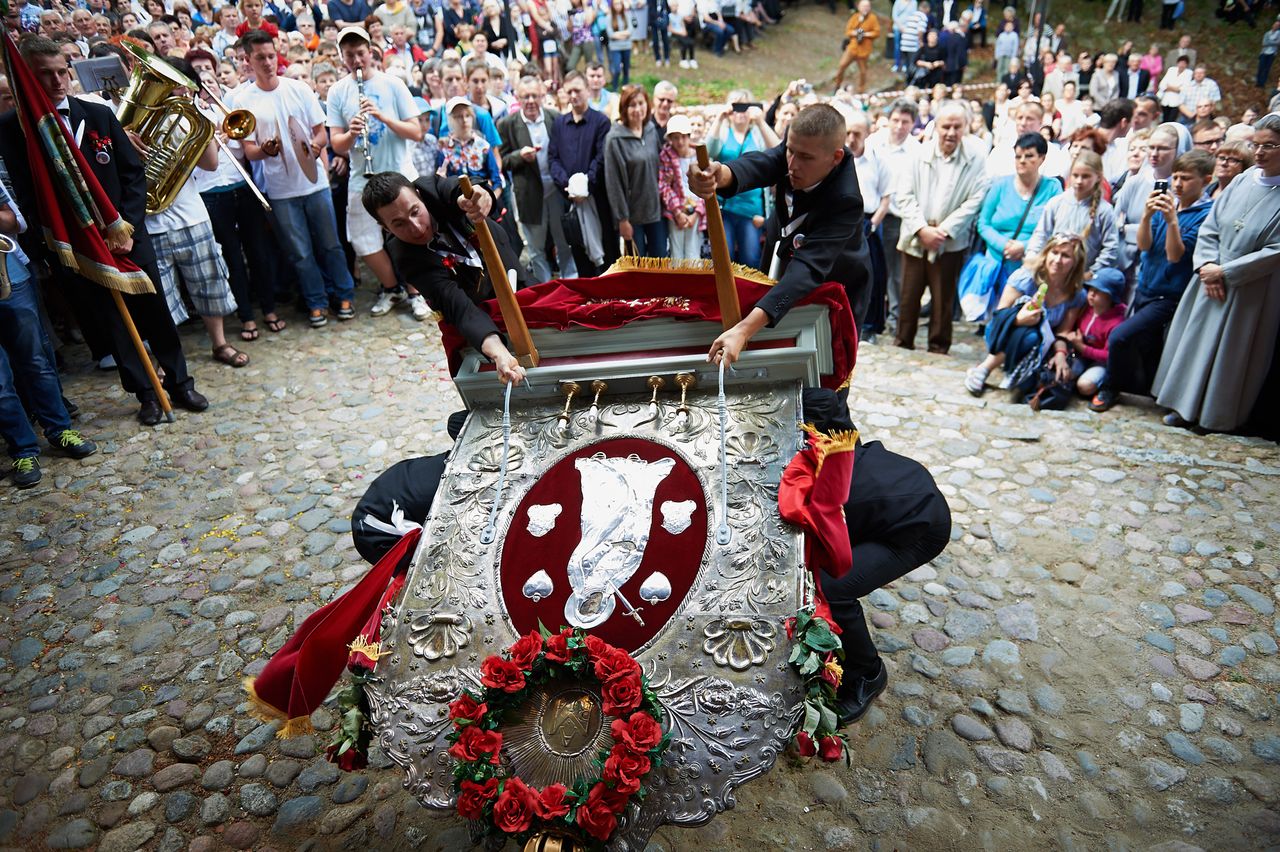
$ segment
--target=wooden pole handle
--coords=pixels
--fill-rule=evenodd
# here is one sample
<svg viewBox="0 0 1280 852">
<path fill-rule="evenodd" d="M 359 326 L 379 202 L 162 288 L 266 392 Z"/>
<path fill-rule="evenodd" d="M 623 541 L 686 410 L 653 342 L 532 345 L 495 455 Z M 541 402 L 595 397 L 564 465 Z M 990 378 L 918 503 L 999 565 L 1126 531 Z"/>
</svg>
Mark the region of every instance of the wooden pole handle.
<svg viewBox="0 0 1280 852">
<path fill-rule="evenodd" d="M 518 362 L 525 367 L 536 367 L 539 362 L 539 355 L 534 345 L 524 317 L 507 276 L 507 270 L 488 226 L 487 219 L 474 224 L 486 270 L 491 280 L 509 338 Z M 476 191 L 466 175 L 460 177 L 460 186 L 466 198 L 471 199 Z"/>
<path fill-rule="evenodd" d="M 706 201 L 707 227 L 716 285 L 717 298 L 722 316 L 722 325 L 726 331 L 741 321 L 741 310 L 721 211 L 717 198 L 714 194 Z M 706 146 L 701 144 L 695 147 L 699 169 L 706 170 L 710 164 Z"/>
<path fill-rule="evenodd" d="M 174 422 L 175 418 L 169 398 L 156 372 L 122 295 L 118 290 L 110 289 L 112 298 L 119 313 L 139 358 L 148 376 L 149 381 L 165 416 L 166 422 Z"/>
</svg>

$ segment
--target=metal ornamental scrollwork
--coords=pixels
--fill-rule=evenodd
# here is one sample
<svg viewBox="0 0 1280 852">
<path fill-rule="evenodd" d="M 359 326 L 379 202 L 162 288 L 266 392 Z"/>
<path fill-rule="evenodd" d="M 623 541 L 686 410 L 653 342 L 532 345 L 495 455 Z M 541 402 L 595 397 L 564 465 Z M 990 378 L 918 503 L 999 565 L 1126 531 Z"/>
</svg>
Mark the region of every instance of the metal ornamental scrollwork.
<svg viewBox="0 0 1280 852">
<path fill-rule="evenodd" d="M 786 745 L 803 709 L 799 680 L 788 667 L 781 623 L 809 599 L 798 532 L 782 522 L 777 510 L 777 482 L 797 443 L 800 384 L 763 382 L 728 390 L 730 415 L 727 440 L 730 544 L 722 547 L 687 528 L 688 506 L 654 504 L 654 523 L 701 556 L 694 585 L 672 617 L 636 654 L 663 706 L 672 740 L 663 765 L 652 776 L 650 795 L 623 815 L 609 848 L 615 852 L 639 852 L 661 824 L 696 825 L 733 806 L 735 788 L 768 771 Z M 429 809 L 452 808 L 452 761 L 447 754 L 448 706 L 462 688 L 478 688 L 478 668 L 485 657 L 517 639 L 502 600 L 500 564 L 502 539 L 488 546 L 479 541 L 497 486 L 502 432 L 500 411 L 475 410 L 457 439 L 398 606 L 383 621 L 384 657 L 367 689 L 380 748 L 405 772 L 408 792 Z M 500 537 L 511 527 L 535 533 L 566 522 L 548 500 L 531 516 L 513 517 L 521 500 L 557 460 L 595 442 L 624 436 L 658 443 L 688 462 L 706 494 L 718 489 L 718 413 L 715 394 L 696 387 L 688 396 L 688 419 L 676 429 L 677 396 L 669 377 L 656 409 L 650 407 L 651 392 L 605 396 L 594 417 L 583 399 L 571 409 L 567 430 L 561 430 L 562 398 L 513 407 L 507 487 L 497 518 Z M 519 577 L 521 599 L 537 600 L 568 584 L 565 565 L 536 565 Z M 639 604 L 652 605 L 672 595 L 672 568 L 645 564 Z M 565 716 L 547 729 L 563 743 L 575 734 Z M 535 754 L 506 754 L 519 775 L 532 767 Z M 710 530 L 720 518 L 707 517 Z"/>
</svg>

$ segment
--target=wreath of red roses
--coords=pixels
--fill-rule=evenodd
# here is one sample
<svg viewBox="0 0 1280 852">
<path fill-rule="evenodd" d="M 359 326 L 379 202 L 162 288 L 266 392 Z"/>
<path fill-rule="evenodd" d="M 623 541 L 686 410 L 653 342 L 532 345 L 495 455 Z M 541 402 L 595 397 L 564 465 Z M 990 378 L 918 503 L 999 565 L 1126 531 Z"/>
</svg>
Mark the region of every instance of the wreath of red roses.
<svg viewBox="0 0 1280 852">
<path fill-rule="evenodd" d="M 618 820 L 633 800 L 642 800 L 647 792 L 645 781 L 660 763 L 669 738 L 664 734 L 662 710 L 637 661 L 626 652 L 578 629 L 566 628 L 556 635 L 544 629 L 523 636 L 502 654 L 489 656 L 481 665 L 482 695 L 465 691 L 448 708 L 455 729 L 448 736 L 450 754 L 455 760 L 454 787 L 459 815 L 480 824 L 483 837 L 515 838 L 521 847 L 534 832 L 585 833 L 587 848 L 603 848 L 615 831 Z M 500 728 L 508 712 L 523 705 L 532 687 L 564 677 L 599 682 L 603 714 L 614 717 L 610 728 L 615 745 L 596 756 L 597 774 L 579 779 L 571 788 L 557 782 L 540 790 L 507 773 L 500 760 L 503 738 Z"/>
</svg>

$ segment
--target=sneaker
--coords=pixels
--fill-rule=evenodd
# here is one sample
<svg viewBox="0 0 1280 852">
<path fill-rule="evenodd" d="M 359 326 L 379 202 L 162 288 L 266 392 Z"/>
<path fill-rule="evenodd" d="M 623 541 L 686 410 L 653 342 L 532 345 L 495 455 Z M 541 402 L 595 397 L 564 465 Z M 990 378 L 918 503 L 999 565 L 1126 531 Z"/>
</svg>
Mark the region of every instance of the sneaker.
<svg viewBox="0 0 1280 852">
<path fill-rule="evenodd" d="M 33 487 L 41 481 L 42 473 L 36 457 L 24 457 L 12 460 L 12 479 L 15 486 L 21 489 Z"/>
<path fill-rule="evenodd" d="M 326 312 L 322 309 L 311 309 L 309 313 L 309 323 L 312 328 L 321 328 L 327 325 L 327 319 Z"/>
<path fill-rule="evenodd" d="M 55 450 L 72 458 L 82 459 L 96 452 L 97 448 L 94 443 L 84 438 L 76 429 L 66 429 L 50 437 L 49 442 L 51 447 Z"/>
<path fill-rule="evenodd" d="M 336 316 L 339 321 L 349 321 L 355 319 L 355 312 L 351 301 L 347 300 L 342 300 L 339 305 L 336 311 Z"/>
<path fill-rule="evenodd" d="M 375 303 L 370 310 L 370 314 L 375 317 L 382 316 L 388 313 L 394 305 L 402 301 L 405 298 L 403 290 L 397 287 L 393 289 L 382 289 Z"/>
<path fill-rule="evenodd" d="M 699 68 L 699 65 L 695 58 L 694 59 L 689 60 L 689 68 L 695 70 Z"/>
<path fill-rule="evenodd" d="M 415 319 L 419 321 L 426 320 L 431 314 L 430 309 L 426 302 L 425 298 L 420 294 L 416 294 L 408 299 L 408 305 Z"/>
<path fill-rule="evenodd" d="M 1101 388 L 1089 403 L 1089 407 L 1092 411 L 1100 413 L 1108 410 L 1115 406 L 1118 402 L 1118 394 L 1114 391 L 1108 388 Z"/>
<path fill-rule="evenodd" d="M 981 396 L 985 389 L 985 384 L 990 371 L 980 366 L 976 366 L 966 371 L 964 384 L 966 389 L 974 396 Z"/>
<path fill-rule="evenodd" d="M 688 60 L 680 60 L 678 64 L 681 69 L 689 70 L 689 64 Z"/>
</svg>

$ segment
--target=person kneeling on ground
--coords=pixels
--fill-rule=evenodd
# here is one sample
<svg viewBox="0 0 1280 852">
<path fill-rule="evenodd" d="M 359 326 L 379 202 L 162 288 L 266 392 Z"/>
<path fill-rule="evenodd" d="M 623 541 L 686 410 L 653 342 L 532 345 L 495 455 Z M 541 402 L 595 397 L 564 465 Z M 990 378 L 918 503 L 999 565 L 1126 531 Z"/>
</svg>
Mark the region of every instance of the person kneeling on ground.
<svg viewBox="0 0 1280 852">
<path fill-rule="evenodd" d="M 1059 410 L 1064 408 L 1076 393 L 1090 399 L 1105 380 L 1109 335 L 1123 320 L 1126 306 L 1122 301 L 1126 284 L 1123 273 L 1116 269 L 1106 268 L 1099 271 L 1093 279 L 1085 283 L 1087 307 L 1080 317 L 1076 327 L 1055 339 L 1046 364 L 1041 371 L 1041 385 L 1028 401 L 1033 410 Z M 1065 361 L 1069 378 L 1064 381 L 1058 381 L 1059 368 Z"/>
</svg>

